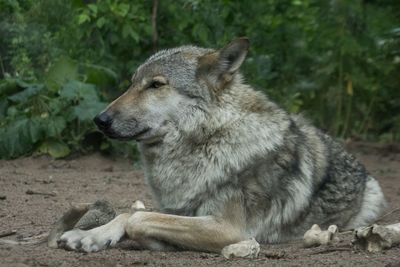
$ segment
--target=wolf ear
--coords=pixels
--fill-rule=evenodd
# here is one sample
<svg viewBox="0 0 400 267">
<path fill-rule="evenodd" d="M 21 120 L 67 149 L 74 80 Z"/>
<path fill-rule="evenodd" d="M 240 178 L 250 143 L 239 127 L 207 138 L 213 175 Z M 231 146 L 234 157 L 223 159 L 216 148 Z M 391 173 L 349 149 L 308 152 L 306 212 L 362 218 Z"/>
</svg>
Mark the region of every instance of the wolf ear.
<svg viewBox="0 0 400 267">
<path fill-rule="evenodd" d="M 224 47 L 219 51 L 219 59 L 218 57 L 219 70 L 224 74 L 234 74 L 239 68 L 244 61 L 248 51 L 250 43 L 248 38 L 243 37 L 234 40 Z"/>
<path fill-rule="evenodd" d="M 234 40 L 227 45 L 221 49 L 213 53 L 207 54 L 200 58 L 199 62 L 200 64 L 198 74 L 203 77 L 207 79 L 215 89 L 222 89 L 227 84 L 231 81 L 234 75 L 238 70 L 242 63 L 243 63 L 248 51 L 249 47 L 249 42 L 248 38 L 242 37 Z"/>
</svg>

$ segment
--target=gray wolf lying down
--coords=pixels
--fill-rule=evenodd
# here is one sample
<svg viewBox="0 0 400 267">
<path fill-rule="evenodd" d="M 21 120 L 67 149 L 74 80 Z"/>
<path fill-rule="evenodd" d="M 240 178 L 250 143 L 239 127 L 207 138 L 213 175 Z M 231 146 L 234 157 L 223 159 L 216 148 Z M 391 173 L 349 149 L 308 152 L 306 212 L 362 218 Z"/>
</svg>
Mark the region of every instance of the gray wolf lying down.
<svg viewBox="0 0 400 267">
<path fill-rule="evenodd" d="M 385 200 L 378 183 L 353 156 L 344 151 L 338 143 L 300 117 L 289 114 L 272 102 L 263 94 L 244 82 L 239 68 L 245 59 L 249 46 L 248 38 L 238 38 L 219 50 L 188 46 L 160 51 L 149 58 L 133 74 L 131 87 L 95 118 L 95 122 L 101 131 L 109 137 L 124 140 L 136 140 L 141 153 L 147 182 L 160 213 L 141 211 L 130 214 L 121 214 L 107 224 L 87 231 L 72 230 L 63 234 L 61 241 L 69 248 L 93 252 L 116 244 L 124 235 L 134 240 L 144 248 L 155 250 L 162 250 L 174 248 L 219 252 L 225 246 L 253 237 L 260 242 L 282 242 L 300 237 L 316 222 L 323 227 L 336 223 L 340 229 L 352 228 L 368 224 L 377 217 L 385 206 Z"/>
</svg>

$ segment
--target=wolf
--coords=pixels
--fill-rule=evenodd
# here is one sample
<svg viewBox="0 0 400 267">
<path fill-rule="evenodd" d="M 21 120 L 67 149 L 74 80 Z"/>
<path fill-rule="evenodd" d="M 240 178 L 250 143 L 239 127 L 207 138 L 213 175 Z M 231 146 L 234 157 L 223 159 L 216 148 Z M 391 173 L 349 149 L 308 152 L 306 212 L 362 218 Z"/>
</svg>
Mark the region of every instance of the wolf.
<svg viewBox="0 0 400 267">
<path fill-rule="evenodd" d="M 124 235 L 135 241 L 143 248 L 154 250 L 185 249 L 212 252 L 220 252 L 223 247 L 254 237 L 258 242 L 269 243 L 283 242 L 301 237 L 315 223 L 325 227 L 334 223 L 341 229 L 349 229 L 369 224 L 380 215 L 386 205 L 384 196 L 378 183 L 355 158 L 344 150 L 340 144 L 299 116 L 289 114 L 269 99 L 266 95 L 246 84 L 239 70 L 249 50 L 249 39 L 237 38 L 219 50 L 188 46 L 159 51 L 138 67 L 132 78 L 132 84 L 126 92 L 114 101 L 94 119 L 99 129 L 108 137 L 123 140 L 136 140 L 140 151 L 147 183 L 159 212 L 138 211 L 119 215 L 107 224 L 87 231 L 71 230 L 62 235 L 61 240 L 68 249 L 94 252 L 115 245 Z"/>
</svg>

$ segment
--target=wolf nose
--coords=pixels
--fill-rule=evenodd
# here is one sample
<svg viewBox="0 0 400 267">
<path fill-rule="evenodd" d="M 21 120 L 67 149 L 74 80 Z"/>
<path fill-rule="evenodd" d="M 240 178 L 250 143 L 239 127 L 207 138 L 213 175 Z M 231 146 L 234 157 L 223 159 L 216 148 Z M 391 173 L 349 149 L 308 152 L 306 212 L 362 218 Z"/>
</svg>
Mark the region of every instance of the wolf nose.
<svg viewBox="0 0 400 267">
<path fill-rule="evenodd" d="M 102 130 L 110 127 L 112 122 L 112 118 L 105 112 L 98 114 L 94 119 L 93 119 L 95 123 L 98 127 L 98 128 Z"/>
</svg>

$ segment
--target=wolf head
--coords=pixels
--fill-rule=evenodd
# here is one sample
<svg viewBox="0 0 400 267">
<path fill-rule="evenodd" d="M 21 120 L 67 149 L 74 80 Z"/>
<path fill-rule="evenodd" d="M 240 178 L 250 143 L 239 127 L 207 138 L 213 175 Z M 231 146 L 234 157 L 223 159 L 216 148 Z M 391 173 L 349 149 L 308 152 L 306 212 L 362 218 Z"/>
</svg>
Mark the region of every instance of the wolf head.
<svg viewBox="0 0 400 267">
<path fill-rule="evenodd" d="M 123 139 L 132 139 L 146 143 L 152 143 L 160 140 L 168 133 L 185 129 L 195 129 L 189 125 L 199 125 L 198 119 L 205 119 L 210 106 L 217 105 L 219 95 L 230 86 L 234 80 L 240 66 L 244 60 L 249 47 L 249 42 L 247 38 L 240 38 L 233 41 L 220 50 L 207 49 L 191 46 L 185 46 L 161 51 L 148 58 L 136 71 L 131 78 L 132 84 L 125 93 L 110 104 L 105 110 L 95 117 L 94 121 L 100 130 L 110 138 Z"/>
</svg>

